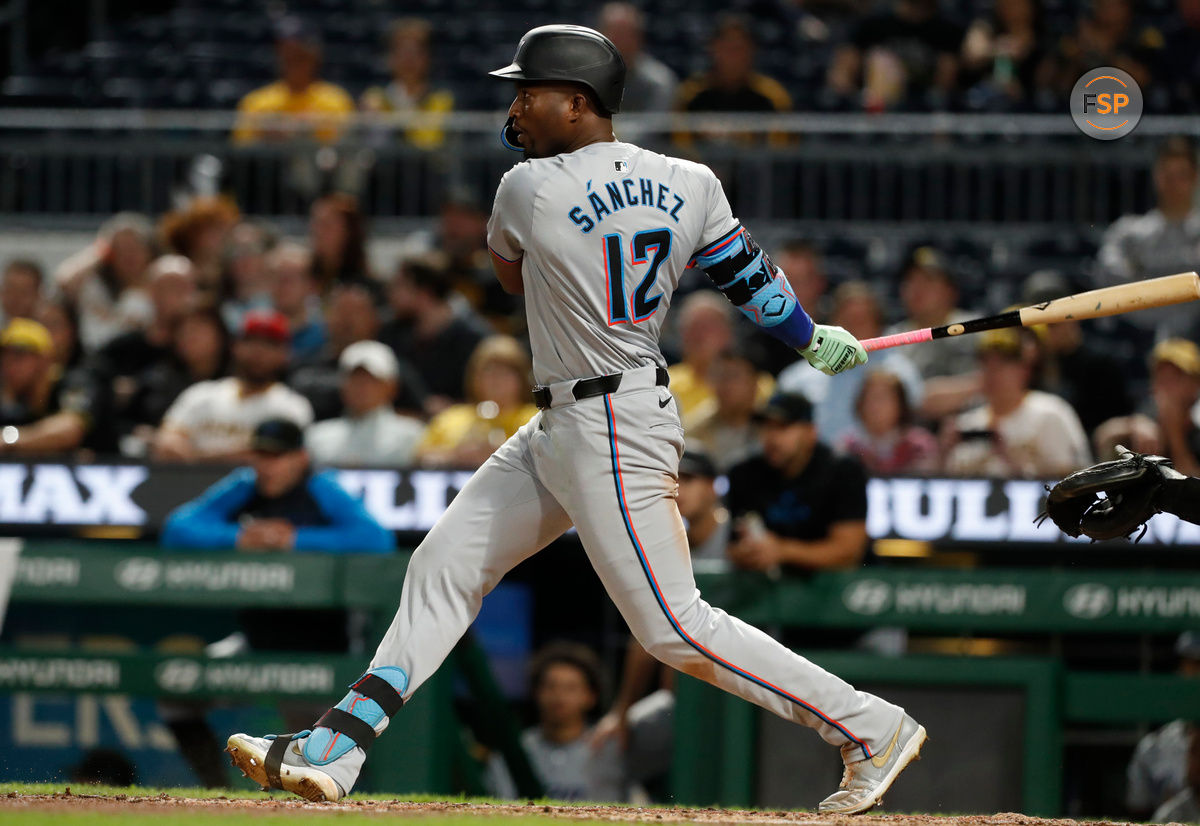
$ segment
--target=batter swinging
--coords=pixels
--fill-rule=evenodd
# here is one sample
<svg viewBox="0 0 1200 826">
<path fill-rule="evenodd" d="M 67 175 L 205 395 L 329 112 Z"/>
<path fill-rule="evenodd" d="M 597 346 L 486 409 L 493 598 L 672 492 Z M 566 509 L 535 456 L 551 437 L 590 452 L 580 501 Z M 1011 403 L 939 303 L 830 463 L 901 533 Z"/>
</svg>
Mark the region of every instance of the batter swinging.
<svg viewBox="0 0 1200 826">
<path fill-rule="evenodd" d="M 610 119 L 619 107 L 626 68 L 612 43 L 590 28 L 560 25 L 535 28 L 521 39 L 513 64 L 490 74 L 517 83 L 503 139 L 527 157 L 502 177 L 487 234 L 498 278 L 507 291 L 525 294 L 540 412 L 476 471 L 411 559 L 397 614 L 364 677 L 307 732 L 262 738 L 236 734 L 227 741 L 233 762 L 257 782 L 317 800 L 338 800 L 352 789 L 369 746 L 410 694 L 432 675 L 476 616 L 483 598 L 510 569 L 574 526 L 596 572 L 639 642 L 663 662 L 818 732 L 825 741 L 840 748 L 846 768 L 841 787 L 819 805 L 820 812 L 855 813 L 870 809 L 918 753 L 927 733 L 900 708 L 851 686 L 779 644 L 767 635 L 704 602 L 694 584 L 685 532 L 673 494 L 684 438 L 657 340 L 676 285 L 686 267 L 699 266 L 746 316 L 797 350 L 812 366 L 832 374 L 866 362 L 866 351 L 845 329 L 814 324 L 771 262 L 732 215 L 720 184 L 709 168 L 615 140 Z"/>
</svg>

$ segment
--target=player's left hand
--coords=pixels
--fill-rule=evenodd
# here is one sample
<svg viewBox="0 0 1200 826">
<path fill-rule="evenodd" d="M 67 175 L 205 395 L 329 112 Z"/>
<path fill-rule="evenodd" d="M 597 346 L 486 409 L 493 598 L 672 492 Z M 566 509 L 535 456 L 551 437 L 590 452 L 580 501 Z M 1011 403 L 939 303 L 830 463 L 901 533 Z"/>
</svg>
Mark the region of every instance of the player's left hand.
<svg viewBox="0 0 1200 826">
<path fill-rule="evenodd" d="M 807 347 L 798 351 L 811 366 L 828 375 L 834 375 L 866 363 L 868 359 L 868 353 L 856 337 L 840 326 L 817 324 L 814 328 L 812 339 Z"/>
</svg>

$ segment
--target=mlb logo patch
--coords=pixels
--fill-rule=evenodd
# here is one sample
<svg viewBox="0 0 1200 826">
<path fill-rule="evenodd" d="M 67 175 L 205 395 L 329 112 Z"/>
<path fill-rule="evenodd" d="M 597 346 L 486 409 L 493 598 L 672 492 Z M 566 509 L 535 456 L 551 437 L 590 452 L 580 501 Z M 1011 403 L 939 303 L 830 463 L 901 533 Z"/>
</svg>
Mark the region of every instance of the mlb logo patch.
<svg viewBox="0 0 1200 826">
<path fill-rule="evenodd" d="M 628 172 L 628 167 L 627 162 L 623 160 L 618 160 L 614 162 L 615 172 Z"/>
</svg>

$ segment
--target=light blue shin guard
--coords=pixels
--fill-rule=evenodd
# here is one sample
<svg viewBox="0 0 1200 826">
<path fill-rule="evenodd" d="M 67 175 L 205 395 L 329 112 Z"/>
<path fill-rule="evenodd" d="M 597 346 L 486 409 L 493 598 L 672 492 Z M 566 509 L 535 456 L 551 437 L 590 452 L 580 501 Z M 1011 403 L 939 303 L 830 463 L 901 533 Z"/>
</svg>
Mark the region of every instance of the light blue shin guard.
<svg viewBox="0 0 1200 826">
<path fill-rule="evenodd" d="M 408 675 L 398 667 L 384 666 L 369 670 L 351 686 L 347 695 L 314 725 L 312 733 L 303 743 L 303 756 L 309 764 L 319 766 L 331 763 L 344 755 L 357 745 L 365 749 L 369 747 L 377 734 L 385 729 L 390 718 L 402 705 L 402 696 L 408 685 Z"/>
</svg>

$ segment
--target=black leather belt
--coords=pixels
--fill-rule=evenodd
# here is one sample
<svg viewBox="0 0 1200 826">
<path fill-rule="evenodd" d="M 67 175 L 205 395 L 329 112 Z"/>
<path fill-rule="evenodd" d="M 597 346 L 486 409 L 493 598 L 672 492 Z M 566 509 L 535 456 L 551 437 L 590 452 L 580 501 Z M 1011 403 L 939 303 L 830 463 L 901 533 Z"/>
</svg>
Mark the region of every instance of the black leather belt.
<svg viewBox="0 0 1200 826">
<path fill-rule="evenodd" d="M 576 381 L 571 390 L 572 394 L 576 401 L 611 393 L 615 392 L 620 386 L 623 374 L 615 373 Z M 546 386 L 533 388 L 533 401 L 539 409 L 550 409 L 552 401 L 550 389 Z M 665 387 L 669 385 L 669 375 L 667 369 L 660 367 L 656 367 L 656 386 Z"/>
</svg>

